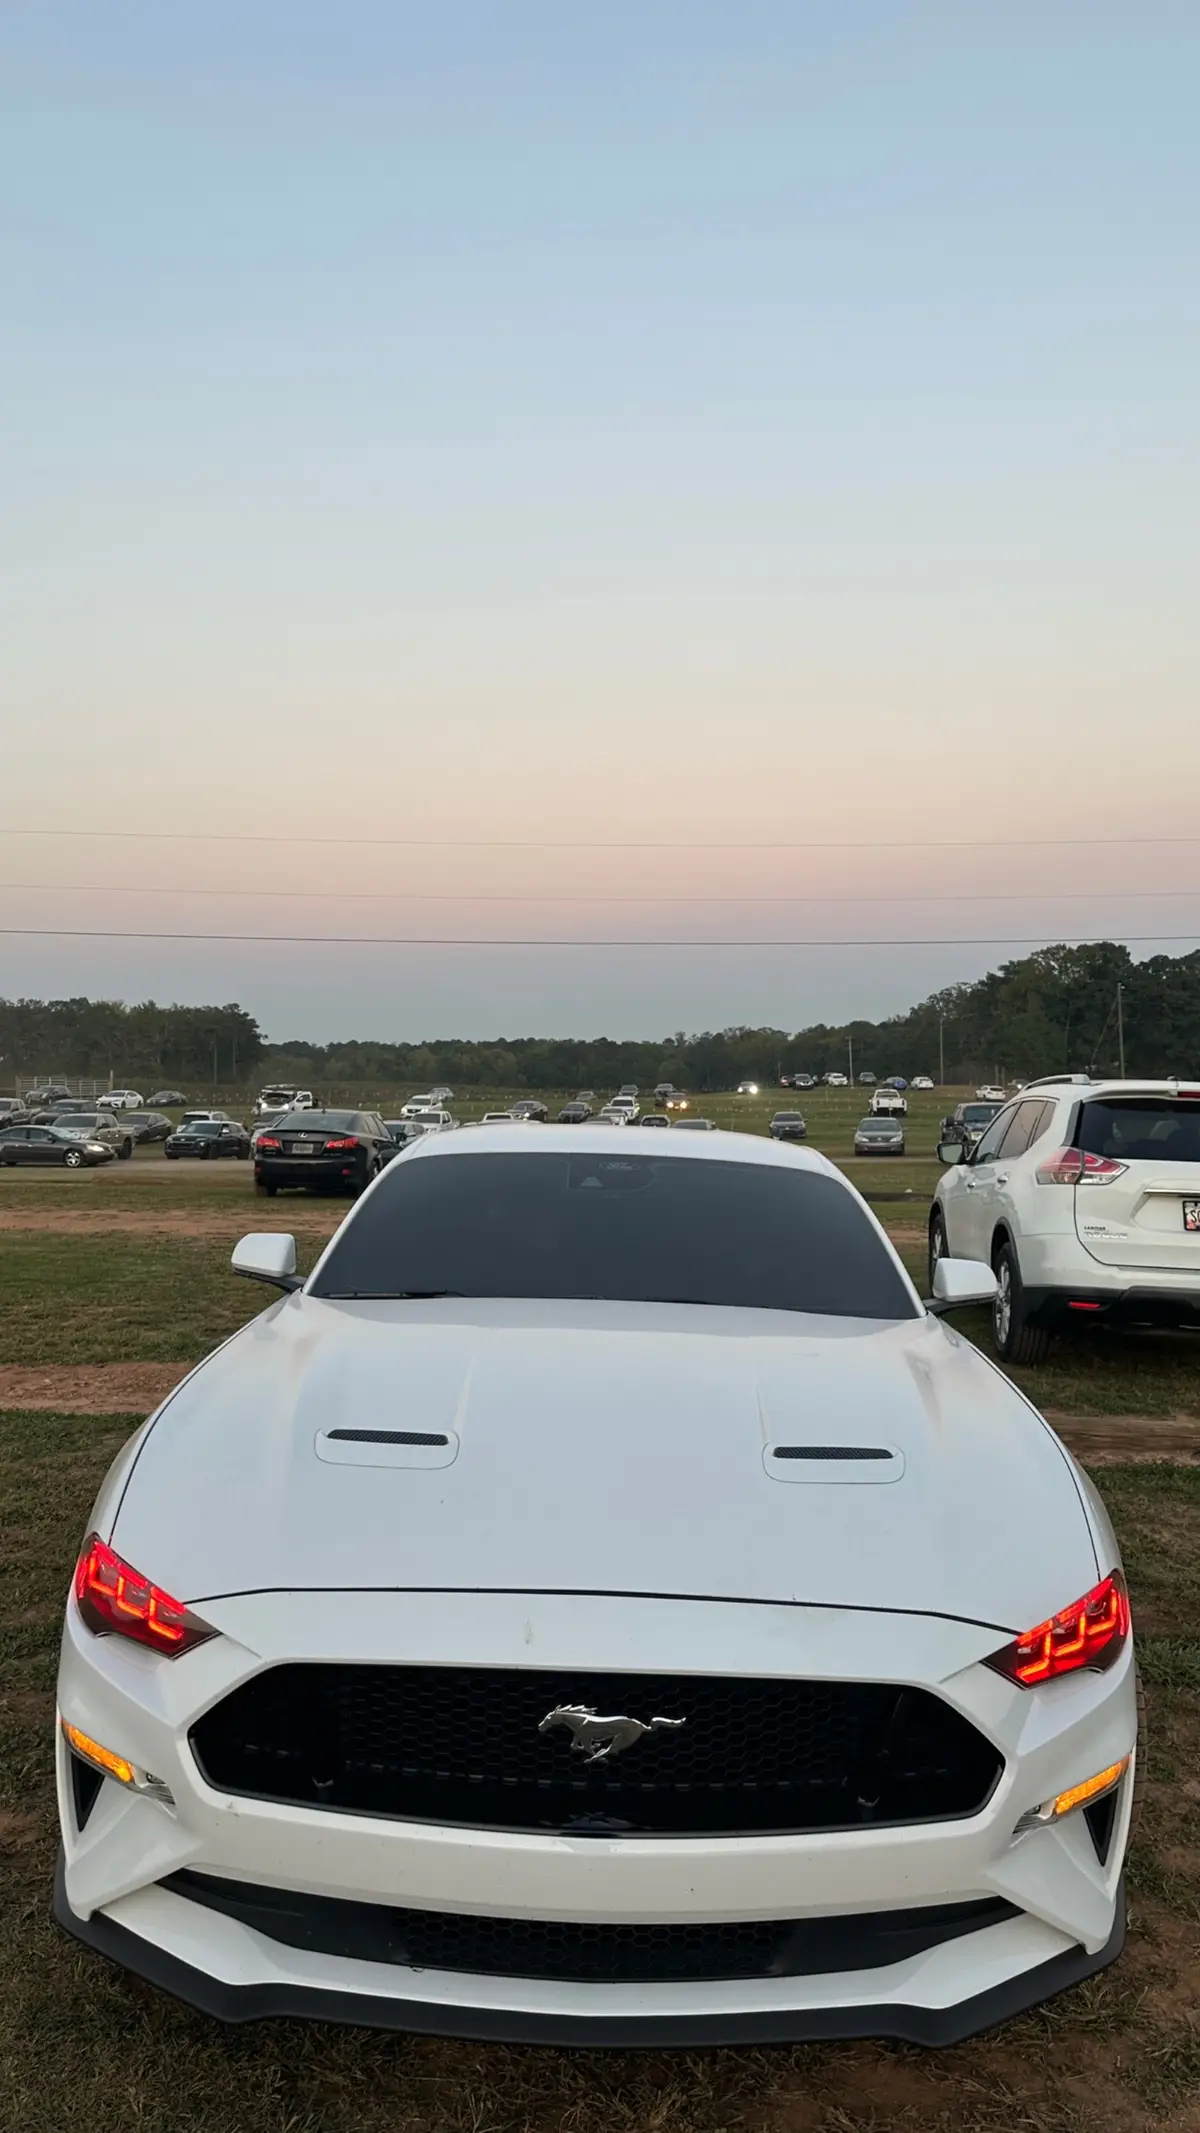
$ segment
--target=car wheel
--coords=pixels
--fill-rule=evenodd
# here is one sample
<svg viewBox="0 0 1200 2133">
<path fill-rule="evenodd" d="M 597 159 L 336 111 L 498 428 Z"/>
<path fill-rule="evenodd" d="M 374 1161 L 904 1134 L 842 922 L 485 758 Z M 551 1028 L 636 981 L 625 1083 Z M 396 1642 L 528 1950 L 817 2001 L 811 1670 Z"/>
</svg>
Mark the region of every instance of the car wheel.
<svg viewBox="0 0 1200 2133">
<path fill-rule="evenodd" d="M 178 1155 L 176 1151 L 164 1150 L 164 1156 L 167 1161 L 175 1161 L 179 1159 Z"/>
<path fill-rule="evenodd" d="M 929 1225 L 928 1260 L 929 1294 L 933 1294 L 934 1275 L 937 1265 L 941 1259 L 948 1256 L 948 1251 L 944 1220 L 940 1212 L 936 1210 L 931 1216 Z"/>
<path fill-rule="evenodd" d="M 122 1144 L 118 1152 L 119 1159 L 124 1160 L 131 1158 L 133 1151 L 133 1145 L 131 1140 L 126 1139 Z"/>
<path fill-rule="evenodd" d="M 250 1151 L 249 1147 L 238 1147 L 235 1152 L 238 1160 L 248 1160 L 250 1155 Z"/>
<path fill-rule="evenodd" d="M 997 1281 L 997 1289 L 992 1308 L 994 1346 L 1002 1361 L 1022 1365 L 1033 1365 L 1044 1361 L 1050 1345 L 1050 1334 L 1043 1328 L 1031 1326 L 1027 1321 L 1024 1293 L 1015 1251 L 1007 1240 L 1002 1240 L 994 1251 L 993 1266 Z"/>
<path fill-rule="evenodd" d="M 84 1160 L 82 1153 L 77 1149 L 69 1149 L 63 1157 L 64 1166 L 72 1169 L 82 1167 Z"/>
<path fill-rule="evenodd" d="M 276 1183 L 266 1182 L 261 1188 L 269 1198 L 276 1196 L 279 1188 Z"/>
</svg>

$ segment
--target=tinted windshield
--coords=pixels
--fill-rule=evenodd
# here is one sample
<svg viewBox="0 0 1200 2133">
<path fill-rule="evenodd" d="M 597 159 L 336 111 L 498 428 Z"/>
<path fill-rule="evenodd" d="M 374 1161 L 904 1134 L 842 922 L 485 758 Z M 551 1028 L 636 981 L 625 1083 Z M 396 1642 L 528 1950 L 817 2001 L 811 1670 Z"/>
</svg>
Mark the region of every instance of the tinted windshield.
<svg viewBox="0 0 1200 2133">
<path fill-rule="evenodd" d="M 681 1158 L 554 1152 L 419 1157 L 399 1165 L 360 1207 L 312 1285 L 315 1295 L 573 1298 L 681 1302 L 888 1319 L 911 1318 L 915 1310 L 897 1267 L 849 1190 L 831 1178 L 755 1164 Z"/>
<path fill-rule="evenodd" d="M 1137 1099 L 1087 1102 L 1082 1106 L 1077 1140 L 1084 1151 L 1125 1161 L 1156 1161 L 1192 1164 L 1200 1163 L 1200 1100 L 1142 1097 Z"/>
<path fill-rule="evenodd" d="M 199 1121 L 185 1126 L 182 1130 L 187 1137 L 206 1138 L 219 1137 L 223 1129 L 219 1122 Z"/>
<path fill-rule="evenodd" d="M 1001 1107 L 998 1103 L 974 1103 L 963 1106 L 961 1115 L 965 1123 L 972 1126 L 987 1125 Z"/>
</svg>

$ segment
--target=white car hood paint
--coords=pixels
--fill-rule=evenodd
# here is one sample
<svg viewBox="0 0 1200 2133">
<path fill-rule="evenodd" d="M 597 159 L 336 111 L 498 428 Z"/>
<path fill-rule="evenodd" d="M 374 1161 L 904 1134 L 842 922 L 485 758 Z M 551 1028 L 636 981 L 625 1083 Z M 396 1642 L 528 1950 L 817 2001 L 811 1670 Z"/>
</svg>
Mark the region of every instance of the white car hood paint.
<svg viewBox="0 0 1200 2133">
<path fill-rule="evenodd" d="M 136 1567 L 185 1600 L 263 1589 L 385 1587 L 649 1593 L 931 1611 L 1023 1629 L 1078 1597 L 1099 1574 L 1072 1462 L 1019 1395 L 970 1346 L 929 1317 L 889 1324 L 690 1306 L 514 1301 L 334 1302 L 296 1294 L 257 1318 L 184 1383 L 146 1434 L 111 1538 Z M 447 1465 L 332 1464 L 315 1451 L 319 1434 L 345 1427 L 445 1433 L 458 1443 Z M 863 1469 L 819 1464 L 796 1486 L 771 1478 L 763 1450 L 781 1443 L 895 1446 L 904 1456 L 900 1480 L 862 1485 Z"/>
</svg>

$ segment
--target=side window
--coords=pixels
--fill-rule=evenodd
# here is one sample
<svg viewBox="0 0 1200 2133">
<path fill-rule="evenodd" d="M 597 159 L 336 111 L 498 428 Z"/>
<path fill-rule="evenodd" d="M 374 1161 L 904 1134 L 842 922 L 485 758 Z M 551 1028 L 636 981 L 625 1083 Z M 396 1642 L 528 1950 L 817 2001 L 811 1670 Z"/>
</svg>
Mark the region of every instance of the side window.
<svg viewBox="0 0 1200 2133">
<path fill-rule="evenodd" d="M 1040 1113 L 1030 1134 L 1028 1145 L 1030 1148 L 1048 1132 L 1057 1114 L 1057 1103 L 1053 1100 L 1047 1100 L 1041 1106 Z"/>
<path fill-rule="evenodd" d="M 1029 1146 L 1043 1109 L 1043 1104 L 1036 1100 L 1028 1100 L 1018 1104 L 1005 1133 L 998 1152 L 1005 1159 L 1011 1159 L 1024 1154 Z"/>
<path fill-rule="evenodd" d="M 1012 1122 L 1013 1111 L 1005 1109 L 990 1125 L 978 1144 L 972 1159 L 975 1166 L 995 1159 L 1002 1141 Z"/>
</svg>

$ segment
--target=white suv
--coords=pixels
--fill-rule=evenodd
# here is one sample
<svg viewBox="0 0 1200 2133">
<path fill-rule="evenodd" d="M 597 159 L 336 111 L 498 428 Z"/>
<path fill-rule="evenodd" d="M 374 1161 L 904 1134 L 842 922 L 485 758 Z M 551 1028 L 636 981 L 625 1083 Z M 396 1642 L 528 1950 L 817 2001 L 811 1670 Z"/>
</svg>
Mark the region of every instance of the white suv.
<svg viewBox="0 0 1200 2133">
<path fill-rule="evenodd" d="M 939 1158 L 952 1167 L 938 1183 L 929 1220 L 930 1271 L 946 1255 L 989 1262 L 998 1277 L 992 1324 L 997 1352 L 1006 1361 L 1031 1364 L 1043 1358 L 1053 1331 L 1102 1318 L 1128 1326 L 1200 1326 L 1200 1085 L 1124 1080 L 1047 1087 L 1012 1100 L 996 1115 L 972 1152 L 955 1142 L 939 1146 Z"/>
</svg>

